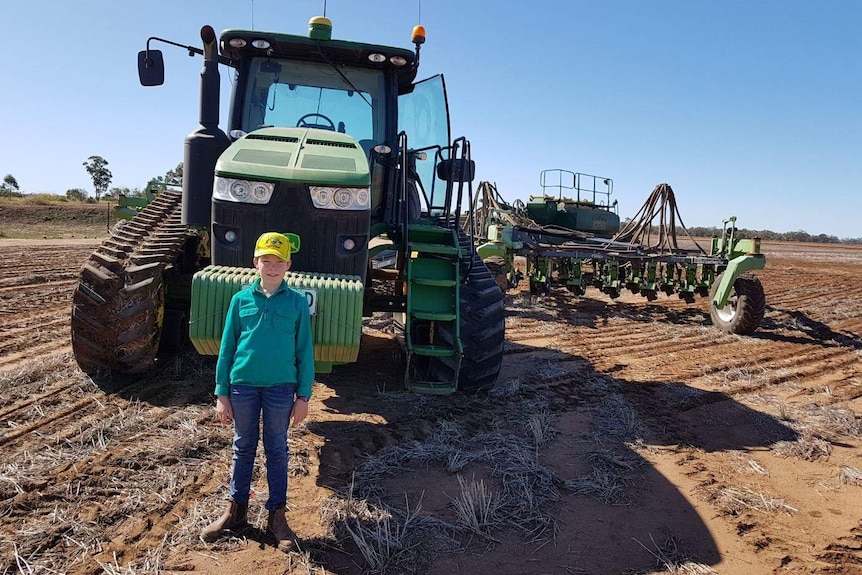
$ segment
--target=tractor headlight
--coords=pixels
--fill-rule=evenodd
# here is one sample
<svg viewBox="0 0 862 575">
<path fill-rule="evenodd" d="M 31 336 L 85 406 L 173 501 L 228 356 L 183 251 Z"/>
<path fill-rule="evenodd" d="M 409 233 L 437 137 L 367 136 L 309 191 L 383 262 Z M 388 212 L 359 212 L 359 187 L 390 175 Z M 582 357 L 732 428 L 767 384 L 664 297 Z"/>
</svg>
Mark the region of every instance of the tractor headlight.
<svg viewBox="0 0 862 575">
<path fill-rule="evenodd" d="M 274 184 L 269 182 L 259 182 L 215 176 L 213 191 L 213 197 L 222 200 L 241 203 L 263 204 L 267 204 L 271 198 L 274 190 Z"/>
<path fill-rule="evenodd" d="M 321 209 L 340 210 L 353 210 L 357 211 L 370 209 L 370 195 L 369 188 L 365 187 L 359 188 L 336 187 L 310 186 L 310 193 L 314 207 Z"/>
</svg>

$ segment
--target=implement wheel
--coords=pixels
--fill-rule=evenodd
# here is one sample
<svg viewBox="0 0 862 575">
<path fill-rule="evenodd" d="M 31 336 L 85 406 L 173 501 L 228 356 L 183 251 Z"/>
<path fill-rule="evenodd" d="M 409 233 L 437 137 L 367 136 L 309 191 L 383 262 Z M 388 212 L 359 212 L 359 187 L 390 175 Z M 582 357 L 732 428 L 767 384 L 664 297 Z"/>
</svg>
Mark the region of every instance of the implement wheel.
<svg viewBox="0 0 862 575">
<path fill-rule="evenodd" d="M 714 325 L 724 331 L 740 335 L 750 335 L 755 331 L 764 317 L 765 309 L 765 295 L 761 284 L 758 278 L 752 274 L 746 273 L 737 278 L 734 283 L 726 305 L 720 309 L 715 306 L 713 299 L 724 274 L 720 273 L 716 278 L 709 292 L 710 308 L 710 316 Z"/>
</svg>

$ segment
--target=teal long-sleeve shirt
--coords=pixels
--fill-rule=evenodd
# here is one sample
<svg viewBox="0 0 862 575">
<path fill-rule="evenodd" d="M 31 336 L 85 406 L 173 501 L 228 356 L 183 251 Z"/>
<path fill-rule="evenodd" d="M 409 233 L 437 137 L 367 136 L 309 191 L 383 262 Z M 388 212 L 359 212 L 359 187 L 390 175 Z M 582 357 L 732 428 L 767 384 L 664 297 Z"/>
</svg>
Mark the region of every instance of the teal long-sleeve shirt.
<svg viewBox="0 0 862 575">
<path fill-rule="evenodd" d="M 259 289 L 259 277 L 251 286 L 235 294 L 231 300 L 222 337 L 216 371 L 215 396 L 229 395 L 229 385 L 271 386 L 288 383 L 296 383 L 296 394 L 300 396 L 310 396 L 314 379 L 314 354 L 309 310 L 305 295 L 287 286 L 285 281 L 268 299 Z"/>
</svg>

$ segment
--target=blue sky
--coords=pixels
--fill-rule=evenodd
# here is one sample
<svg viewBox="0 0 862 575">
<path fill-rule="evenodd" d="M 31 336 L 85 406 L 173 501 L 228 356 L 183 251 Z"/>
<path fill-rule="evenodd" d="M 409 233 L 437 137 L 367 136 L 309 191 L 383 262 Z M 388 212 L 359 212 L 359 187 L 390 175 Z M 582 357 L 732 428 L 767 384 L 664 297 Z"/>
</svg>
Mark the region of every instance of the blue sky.
<svg viewBox="0 0 862 575">
<path fill-rule="evenodd" d="M 510 200 L 540 193 L 539 172 L 558 168 L 613 178 L 621 216 L 633 216 L 656 185 L 665 181 L 673 187 L 685 225 L 720 225 L 723 218 L 736 214 L 742 227 L 862 238 L 862 2 L 851 0 L 707 0 L 531 1 L 498 2 L 423 0 L 420 19 L 427 31 L 419 77 L 445 73 L 454 135 L 470 138 L 479 180 L 490 180 Z M 200 26 L 210 24 L 217 30 L 253 27 L 274 31 L 306 35 L 308 18 L 323 13 L 323 0 L 151 0 L 147 2 L 32 0 L 3 4 L 4 33 L 0 37 L 0 126 L 3 134 L 0 175 L 13 174 L 25 192 L 65 193 L 70 187 L 93 188 L 82 164 L 92 154 L 107 158 L 115 186 L 138 187 L 182 161 L 183 139 L 196 125 L 200 59 L 165 45 L 166 83 L 160 88 L 144 88 L 137 83 L 136 56 L 151 35 L 197 46 Z M 410 47 L 410 32 L 420 20 L 419 0 L 327 0 L 327 16 L 333 20 L 335 38 Z M 228 74 L 222 74 L 224 112 L 227 106 Z"/>
</svg>

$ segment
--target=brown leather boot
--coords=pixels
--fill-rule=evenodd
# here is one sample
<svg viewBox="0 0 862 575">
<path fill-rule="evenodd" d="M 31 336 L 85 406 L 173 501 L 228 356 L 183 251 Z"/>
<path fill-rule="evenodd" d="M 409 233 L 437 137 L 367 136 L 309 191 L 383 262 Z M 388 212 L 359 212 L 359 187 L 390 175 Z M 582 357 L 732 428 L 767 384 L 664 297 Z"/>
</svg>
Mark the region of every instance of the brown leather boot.
<svg viewBox="0 0 862 575">
<path fill-rule="evenodd" d="M 237 503 L 230 499 L 228 509 L 216 520 L 203 529 L 201 533 L 201 538 L 207 542 L 212 542 L 218 539 L 221 534 L 226 530 L 231 530 L 247 525 L 247 519 L 248 503 Z"/>
<path fill-rule="evenodd" d="M 285 508 L 282 506 L 275 510 L 270 510 L 267 523 L 267 533 L 276 539 L 278 549 L 287 552 L 293 550 L 296 544 L 296 536 L 288 524 L 285 515 Z"/>
</svg>

